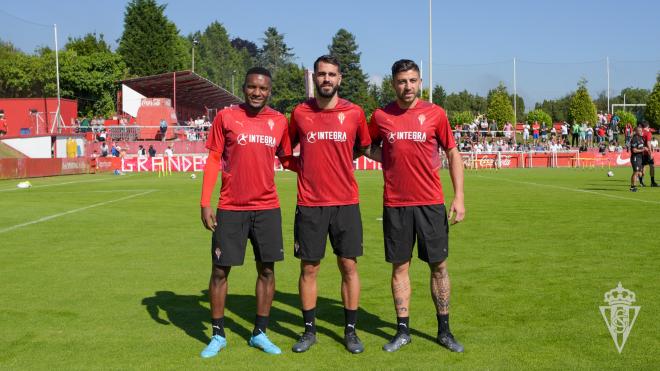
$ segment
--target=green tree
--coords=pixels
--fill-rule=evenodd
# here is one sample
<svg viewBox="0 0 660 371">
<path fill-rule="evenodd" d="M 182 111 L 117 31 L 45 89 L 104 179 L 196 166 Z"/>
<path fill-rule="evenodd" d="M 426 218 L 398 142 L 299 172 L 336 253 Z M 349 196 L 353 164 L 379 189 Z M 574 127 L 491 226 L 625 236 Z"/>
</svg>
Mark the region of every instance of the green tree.
<svg viewBox="0 0 660 371">
<path fill-rule="evenodd" d="M 96 35 L 96 33 L 88 33 L 84 36 L 79 38 L 73 38 L 69 37 L 67 42 L 65 45 L 65 50 L 74 51 L 80 56 L 89 55 L 96 53 L 110 53 L 111 51 L 110 46 L 105 42 L 103 34 Z"/>
<path fill-rule="evenodd" d="M 474 95 L 465 90 L 458 93 L 450 93 L 445 99 L 445 103 L 444 108 L 449 112 L 458 112 L 469 111 L 473 114 L 481 114 L 487 111 L 487 102 L 485 98 L 478 95 Z"/>
<path fill-rule="evenodd" d="M 630 123 L 633 127 L 637 125 L 637 119 L 636 115 L 628 111 L 620 110 L 619 110 L 615 112 L 615 115 L 619 117 L 620 121 L 619 122 L 619 127 L 623 128 L 628 123 Z"/>
<path fill-rule="evenodd" d="M 446 92 L 442 86 L 440 85 L 435 85 L 433 89 L 433 103 L 442 107 L 444 107 L 447 96 Z"/>
<path fill-rule="evenodd" d="M 339 61 L 342 67 L 342 83 L 340 89 L 340 96 L 362 107 L 368 117 L 378 104 L 368 93 L 368 76 L 362 70 L 360 64 L 360 54 L 354 35 L 344 29 L 340 29 L 335 35 L 332 40 L 332 44 L 328 46 L 329 54 L 335 56 Z"/>
<path fill-rule="evenodd" d="M 231 44 L 227 30 L 221 23 L 214 21 L 201 33 L 197 32 L 187 39 L 190 40 L 195 39 L 200 42 L 196 47 L 196 64 L 195 69 L 197 73 L 215 83 L 226 88 L 238 95 L 245 73 L 250 66 L 245 59 L 245 54 L 236 50 Z"/>
<path fill-rule="evenodd" d="M 655 128 L 660 128 L 660 73 L 658 73 L 654 87 L 650 95 L 648 96 L 646 109 L 645 112 L 645 117 L 649 122 L 653 124 Z"/>
<path fill-rule="evenodd" d="M 554 122 L 559 122 L 568 121 L 568 109 L 572 98 L 575 93 L 571 93 L 559 99 L 551 100 L 545 100 L 540 103 L 536 103 L 535 109 L 541 109 L 549 114 L 552 118 Z"/>
<path fill-rule="evenodd" d="M 457 124 L 469 124 L 474 121 L 474 116 L 471 111 L 463 111 L 461 112 L 454 112 L 449 115 L 449 119 L 452 126 L 456 125 Z"/>
<path fill-rule="evenodd" d="M 296 105 L 305 99 L 304 69 L 293 63 L 289 63 L 279 68 L 277 75 L 273 80 L 271 106 L 275 109 L 283 113 L 290 113 Z"/>
<path fill-rule="evenodd" d="M 369 94 L 378 107 L 383 107 L 396 99 L 396 95 L 394 90 L 392 86 L 392 80 L 390 75 L 386 75 L 383 79 L 380 85 L 374 84 L 369 84 Z"/>
<path fill-rule="evenodd" d="M 131 74 L 141 76 L 157 74 L 176 70 L 187 67 L 186 62 L 188 52 L 179 36 L 179 32 L 174 24 L 164 15 L 165 5 L 158 5 L 155 0 L 132 0 L 127 4 L 124 16 L 124 31 L 119 41 L 118 53 L 122 56 Z"/>
<path fill-rule="evenodd" d="M 501 83 L 495 90 L 491 90 L 488 95 L 488 107 L 487 116 L 489 120 L 496 120 L 499 128 L 503 127 L 504 123 L 509 122 L 513 122 L 514 118 L 514 114 L 512 104 L 509 96 L 504 85 Z"/>
<path fill-rule="evenodd" d="M 553 121 L 550 115 L 544 111 L 540 109 L 536 109 L 532 111 L 530 111 L 527 115 L 527 121 L 531 123 L 536 122 L 540 124 L 545 122 L 548 125 L 552 125 Z"/>
<path fill-rule="evenodd" d="M 259 53 L 259 63 L 264 67 L 270 70 L 273 75 L 277 75 L 278 69 L 285 67 L 290 68 L 289 64 L 291 63 L 294 55 L 292 52 L 292 48 L 288 47 L 284 41 L 284 34 L 280 34 L 275 27 L 270 27 L 264 32 L 263 45 Z"/>
<path fill-rule="evenodd" d="M 592 101 L 586 86 L 587 80 L 583 78 L 578 83 L 578 88 L 571 100 L 569 106 L 569 119 L 571 122 L 575 121 L 579 123 L 587 122 L 593 124 L 597 121 L 596 107 Z"/>
</svg>

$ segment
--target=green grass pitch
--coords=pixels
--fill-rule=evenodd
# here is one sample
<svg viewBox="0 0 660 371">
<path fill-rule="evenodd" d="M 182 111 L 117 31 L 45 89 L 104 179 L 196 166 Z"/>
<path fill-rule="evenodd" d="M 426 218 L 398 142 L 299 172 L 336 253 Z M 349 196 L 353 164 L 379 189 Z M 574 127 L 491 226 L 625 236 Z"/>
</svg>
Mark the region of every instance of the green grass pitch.
<svg viewBox="0 0 660 371">
<path fill-rule="evenodd" d="M 413 289 L 411 312 L 412 344 L 391 355 L 380 349 L 394 332 L 394 313 L 389 286 L 390 266 L 384 262 L 381 231 L 382 175 L 378 172 L 358 172 L 364 230 L 365 255 L 359 261 L 362 291 L 357 330 L 366 347 L 365 353 L 351 356 L 341 345 L 343 323 L 339 273 L 329 248 L 320 270 L 318 312 L 319 344 L 303 355 L 289 351 L 303 327 L 297 293 L 299 263 L 293 256 L 292 228 L 296 189 L 295 173 L 278 173 L 277 181 L 282 207 L 286 259 L 276 266 L 277 289 L 268 336 L 285 351 L 281 356 L 269 356 L 246 345 L 253 324 L 255 267 L 249 246 L 245 266 L 235 268 L 230 275 L 226 322 L 228 347 L 212 360 L 198 357 L 208 339 L 210 326 L 206 294 L 210 265 L 209 233 L 200 224 L 198 201 L 202 178 L 183 173 L 161 178 L 153 174 L 73 176 L 33 179 L 31 190 L 16 189 L 17 179 L 0 182 L 0 369 L 388 369 L 657 369 L 660 359 L 660 242 L 657 235 L 660 218 L 660 189 L 643 188 L 636 194 L 628 191 L 630 168 L 618 168 L 610 179 L 604 170 L 530 169 L 466 172 L 466 221 L 450 228 L 450 276 L 452 280 L 451 328 L 466 349 L 465 354 L 452 354 L 434 343 L 436 321 L 428 285 L 428 268 L 415 258 L 410 272 Z M 599 310 L 604 294 L 619 283 L 636 293 L 641 310 L 621 355 L 617 352 Z M 448 173 L 441 173 L 448 199 L 452 194 Z"/>
</svg>

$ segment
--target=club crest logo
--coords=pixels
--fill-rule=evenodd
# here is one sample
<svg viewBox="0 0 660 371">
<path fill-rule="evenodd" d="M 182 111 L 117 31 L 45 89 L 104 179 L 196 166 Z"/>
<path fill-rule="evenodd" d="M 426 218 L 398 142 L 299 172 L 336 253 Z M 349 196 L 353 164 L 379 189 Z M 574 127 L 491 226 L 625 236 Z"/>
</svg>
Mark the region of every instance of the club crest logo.
<svg viewBox="0 0 660 371">
<path fill-rule="evenodd" d="M 216 247 L 214 250 L 214 254 L 216 258 L 216 260 L 219 260 L 221 255 L 221 251 L 220 247 Z"/>
<path fill-rule="evenodd" d="M 641 307 L 630 305 L 636 301 L 636 296 L 634 292 L 623 287 L 620 281 L 617 287 L 609 291 L 604 294 L 604 301 L 610 305 L 604 306 L 600 306 L 600 311 L 611 335 L 618 352 L 621 353 L 634 324 Z"/>
<path fill-rule="evenodd" d="M 421 127 L 423 125 L 426 119 L 426 118 L 424 114 L 420 114 L 418 117 L 418 119 Z"/>
<path fill-rule="evenodd" d="M 269 119 L 267 123 L 267 124 L 271 131 L 273 130 L 274 124 L 273 120 L 271 119 Z"/>
<path fill-rule="evenodd" d="M 294 246 L 294 252 L 296 252 L 296 254 L 299 250 L 300 246 L 299 247 L 299 242 L 297 241 L 295 241 Z M 297 214 L 297 211 L 296 212 Z"/>
<path fill-rule="evenodd" d="M 248 138 L 247 134 L 239 134 L 237 138 L 237 142 L 238 144 L 243 146 L 247 144 L 247 140 Z"/>
<path fill-rule="evenodd" d="M 396 140 L 396 136 L 394 132 L 389 132 L 387 136 L 388 142 L 390 143 L 394 143 Z"/>
<path fill-rule="evenodd" d="M 315 132 L 310 132 L 306 134 L 306 139 L 308 143 L 315 143 L 316 141 L 316 137 L 317 133 Z"/>
<path fill-rule="evenodd" d="M 342 112 L 340 112 L 337 117 L 341 125 L 343 125 L 343 123 L 345 119 L 345 114 Z"/>
</svg>

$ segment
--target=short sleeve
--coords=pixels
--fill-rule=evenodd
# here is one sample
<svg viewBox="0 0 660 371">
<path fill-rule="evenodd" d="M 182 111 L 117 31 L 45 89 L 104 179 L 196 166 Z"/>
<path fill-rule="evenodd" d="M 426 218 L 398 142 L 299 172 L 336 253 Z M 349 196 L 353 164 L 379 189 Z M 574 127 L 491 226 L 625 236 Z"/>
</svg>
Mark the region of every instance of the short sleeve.
<svg viewBox="0 0 660 371">
<path fill-rule="evenodd" d="M 222 114 L 218 113 L 215 117 L 210 130 L 207 140 L 206 144 L 206 148 L 212 151 L 218 152 L 221 154 L 223 153 L 225 141 L 224 134 L 223 125 Z"/>
<path fill-rule="evenodd" d="M 372 114 L 371 119 L 369 125 L 368 125 L 370 137 L 373 144 L 379 144 L 382 140 L 377 122 L 376 115 L 377 111 L 376 111 Z"/>
<path fill-rule="evenodd" d="M 292 156 L 292 149 L 291 142 L 288 130 L 289 130 L 289 126 L 286 117 L 282 117 L 282 121 L 284 121 L 284 129 L 283 129 L 277 153 L 278 158 L 282 158 Z"/>
<path fill-rule="evenodd" d="M 456 144 L 452 134 L 451 128 L 448 121 L 446 114 L 443 110 L 441 110 L 437 121 L 436 128 L 436 133 L 438 140 L 439 145 L 446 151 L 456 147 Z"/>
<path fill-rule="evenodd" d="M 359 119 L 358 126 L 357 135 L 359 139 L 359 143 L 360 147 L 368 147 L 372 143 L 369 128 L 367 124 L 365 115 L 363 110 L 359 108 Z"/>
</svg>

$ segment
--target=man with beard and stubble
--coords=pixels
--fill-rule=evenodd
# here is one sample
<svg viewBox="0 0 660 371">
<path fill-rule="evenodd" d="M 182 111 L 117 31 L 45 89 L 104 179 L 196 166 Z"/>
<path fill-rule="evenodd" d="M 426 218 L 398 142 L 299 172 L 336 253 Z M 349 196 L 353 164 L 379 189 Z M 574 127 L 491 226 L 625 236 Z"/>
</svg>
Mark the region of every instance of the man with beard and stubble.
<svg viewBox="0 0 660 371">
<path fill-rule="evenodd" d="M 334 56 L 323 55 L 314 62 L 314 79 L 317 97 L 297 105 L 291 115 L 289 130 L 292 146 L 300 142 L 300 156 L 292 169 L 298 173 L 298 189 L 294 231 L 294 253 L 301 261 L 301 271 L 299 279 L 299 290 L 305 329 L 299 340 L 291 349 L 295 352 L 306 352 L 316 341 L 316 328 L 315 324 L 317 297 L 317 275 L 324 255 L 328 234 L 341 275 L 341 294 L 344 307 L 345 327 L 344 345 L 350 353 L 362 353 L 364 347 L 355 331 L 360 290 L 360 285 L 357 267 L 357 258 L 363 254 L 362 237 L 362 226 L 359 205 L 358 187 L 353 172 L 353 159 L 361 154 L 371 144 L 364 111 L 358 106 L 337 96 L 342 77 L 339 62 Z"/>
<path fill-rule="evenodd" d="M 383 164 L 384 189 L 383 228 L 386 260 L 392 264 L 391 286 L 397 321 L 397 332 L 391 341 L 383 346 L 383 350 L 393 352 L 410 343 L 409 316 L 409 303 L 412 290 L 408 272 L 411 263 L 413 248 L 417 240 L 418 258 L 427 263 L 430 269 L 430 287 L 438 324 L 437 342 L 453 352 L 463 352 L 463 346 L 456 341 L 449 328 L 449 314 L 450 282 L 447 268 L 449 220 L 455 215 L 452 225 L 462 221 L 465 215 L 463 183 L 463 161 L 454 141 L 445 111 L 440 107 L 418 98 L 421 83 L 419 67 L 412 60 L 396 61 L 392 67 L 392 83 L 397 99 L 385 107 L 374 112 L 369 127 L 373 143 L 367 155 Z M 439 150 L 443 149 L 449 161 L 449 170 L 454 190 L 454 199 L 447 218 L 444 198 L 439 173 L 442 163 Z"/>
<path fill-rule="evenodd" d="M 292 155 L 285 116 L 266 105 L 271 92 L 271 74 L 266 68 L 254 67 L 247 71 L 243 86 L 245 103 L 220 110 L 214 120 L 205 146 L 210 150 L 204 172 L 201 200 L 201 219 L 204 226 L 213 233 L 211 247 L 212 269 L 209 287 L 213 337 L 201 354 L 204 358 L 213 357 L 227 345 L 224 329 L 224 312 L 228 286 L 227 279 L 232 267 L 243 265 L 248 237 L 253 247 L 257 271 L 256 290 L 256 319 L 249 345 L 270 354 L 280 354 L 281 350 L 265 336 L 275 289 L 274 262 L 284 260 L 280 206 L 274 180 L 274 166 L 273 159 L 277 155 L 283 163 Z M 222 170 L 222 182 L 216 216 L 210 206 L 210 202 L 219 171 Z"/>
</svg>

